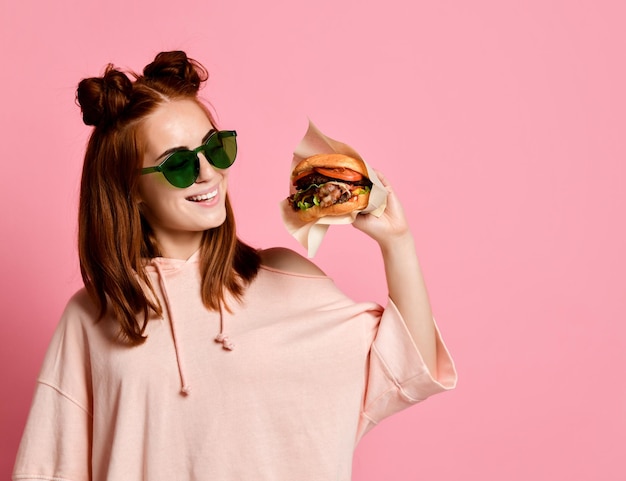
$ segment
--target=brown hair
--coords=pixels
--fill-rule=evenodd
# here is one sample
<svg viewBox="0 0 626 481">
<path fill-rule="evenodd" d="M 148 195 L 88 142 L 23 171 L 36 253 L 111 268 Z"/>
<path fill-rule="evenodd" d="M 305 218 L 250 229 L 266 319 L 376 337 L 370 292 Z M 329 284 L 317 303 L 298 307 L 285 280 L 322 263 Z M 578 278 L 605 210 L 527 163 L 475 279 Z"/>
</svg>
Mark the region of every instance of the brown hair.
<svg viewBox="0 0 626 481">
<path fill-rule="evenodd" d="M 160 250 L 152 229 L 140 211 L 138 200 L 138 180 L 145 147 L 138 133 L 144 119 L 162 103 L 176 99 L 193 99 L 203 108 L 214 125 L 210 111 L 198 100 L 198 89 L 209 77 L 204 67 L 180 51 L 159 53 L 153 62 L 144 68 L 143 75 L 131 74 L 135 81 L 109 64 L 103 76 L 84 79 L 78 84 L 77 97 L 85 124 L 94 126 L 85 154 L 82 176 L 79 206 L 79 255 L 81 272 L 86 289 L 96 304 L 100 319 L 109 311 L 119 323 L 122 336 L 132 344 L 140 344 L 146 339 L 144 333 L 151 310 L 161 316 L 162 310 L 144 266 L 145 259 L 160 256 Z M 201 296 L 207 308 L 217 310 L 224 304 L 225 290 L 240 299 L 247 284 L 256 276 L 260 263 L 258 252 L 237 238 L 233 212 L 227 195 L 226 200 L 226 220 L 221 226 L 203 232 L 200 267 L 202 279 Z"/>
</svg>

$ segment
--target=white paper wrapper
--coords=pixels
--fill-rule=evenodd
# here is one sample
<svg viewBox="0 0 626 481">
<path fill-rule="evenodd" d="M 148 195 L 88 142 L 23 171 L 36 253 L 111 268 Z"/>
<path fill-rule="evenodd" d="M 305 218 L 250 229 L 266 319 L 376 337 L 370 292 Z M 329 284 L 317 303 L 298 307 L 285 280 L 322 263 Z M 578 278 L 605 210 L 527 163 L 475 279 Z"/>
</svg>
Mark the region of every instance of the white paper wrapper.
<svg viewBox="0 0 626 481">
<path fill-rule="evenodd" d="M 326 136 L 309 120 L 308 130 L 295 150 L 289 172 L 289 179 L 296 164 L 303 160 L 316 154 L 335 153 L 340 153 L 363 161 L 367 168 L 369 178 L 373 184 L 368 205 L 362 212 L 378 216 L 382 215 L 386 206 L 387 192 L 374 171 L 362 157 L 351 147 L 346 144 L 332 139 Z M 325 235 L 329 225 L 338 224 L 351 224 L 359 213 L 357 212 L 339 216 L 329 216 L 323 217 L 313 222 L 306 223 L 302 222 L 285 198 L 280 204 L 282 219 L 286 228 L 307 251 L 309 259 L 314 257 Z M 294 194 L 295 190 L 290 181 L 289 190 L 289 195 Z"/>
</svg>

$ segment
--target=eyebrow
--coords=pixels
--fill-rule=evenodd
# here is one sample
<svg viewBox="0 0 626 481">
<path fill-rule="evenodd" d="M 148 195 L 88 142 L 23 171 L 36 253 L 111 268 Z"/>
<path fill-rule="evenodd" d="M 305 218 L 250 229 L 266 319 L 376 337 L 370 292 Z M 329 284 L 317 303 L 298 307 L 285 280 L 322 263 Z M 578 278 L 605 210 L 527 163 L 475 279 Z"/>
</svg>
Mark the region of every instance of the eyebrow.
<svg viewBox="0 0 626 481">
<path fill-rule="evenodd" d="M 158 165 L 162 159 L 176 152 L 181 151 L 192 151 L 188 147 L 184 146 L 179 146 L 168 149 L 161 154 L 155 161 L 155 165 Z M 202 146 L 214 132 L 218 130 L 212 127 L 202 139 Z"/>
<path fill-rule="evenodd" d="M 162 159 L 166 157 L 175 152 L 181 151 L 188 150 L 186 147 L 180 146 L 181 147 L 177 147 L 171 148 L 162 153 L 155 161 L 155 165 L 159 164 Z"/>
</svg>

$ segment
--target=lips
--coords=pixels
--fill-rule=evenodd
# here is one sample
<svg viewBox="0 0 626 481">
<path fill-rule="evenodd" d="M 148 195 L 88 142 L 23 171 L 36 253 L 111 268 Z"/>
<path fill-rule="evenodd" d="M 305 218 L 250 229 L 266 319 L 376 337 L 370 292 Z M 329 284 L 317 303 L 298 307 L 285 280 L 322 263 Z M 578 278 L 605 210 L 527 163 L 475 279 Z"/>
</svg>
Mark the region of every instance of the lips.
<svg viewBox="0 0 626 481">
<path fill-rule="evenodd" d="M 186 199 L 189 201 L 194 202 L 204 202 L 209 201 L 217 196 L 218 192 L 218 188 L 216 186 L 216 188 L 209 192 L 202 194 L 187 197 Z"/>
</svg>

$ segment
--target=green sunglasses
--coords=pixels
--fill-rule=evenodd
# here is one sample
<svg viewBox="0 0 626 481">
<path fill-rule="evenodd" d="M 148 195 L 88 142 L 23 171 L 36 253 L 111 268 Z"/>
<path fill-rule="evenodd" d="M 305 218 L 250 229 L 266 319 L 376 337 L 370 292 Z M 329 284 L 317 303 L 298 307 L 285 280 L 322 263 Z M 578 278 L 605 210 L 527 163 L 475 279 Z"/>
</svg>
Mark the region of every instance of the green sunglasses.
<svg viewBox="0 0 626 481">
<path fill-rule="evenodd" d="M 208 134 L 206 141 L 200 146 L 193 150 L 178 150 L 170 154 L 157 166 L 142 168 L 141 175 L 157 172 L 161 172 L 170 184 L 178 188 L 185 188 L 190 186 L 197 180 L 200 170 L 200 161 L 197 153 L 202 153 L 211 165 L 219 169 L 226 169 L 234 163 L 237 153 L 236 131 L 219 131 L 212 129 Z"/>
</svg>

